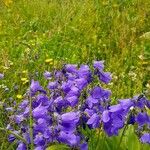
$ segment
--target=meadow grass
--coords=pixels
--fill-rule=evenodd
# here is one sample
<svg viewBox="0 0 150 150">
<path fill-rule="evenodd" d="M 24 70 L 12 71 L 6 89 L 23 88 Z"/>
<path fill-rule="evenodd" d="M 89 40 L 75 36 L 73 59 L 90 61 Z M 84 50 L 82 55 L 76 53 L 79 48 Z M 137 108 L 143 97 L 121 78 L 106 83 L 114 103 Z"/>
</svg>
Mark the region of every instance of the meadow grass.
<svg viewBox="0 0 150 150">
<path fill-rule="evenodd" d="M 5 74 L 4 79 L 0 81 L 0 84 L 6 85 L 9 89 L 9 91 L 5 91 L 1 86 L 0 91 L 0 101 L 6 103 L 12 103 L 7 100 L 11 97 L 18 102 L 21 100 L 17 98 L 17 94 L 23 95 L 28 87 L 30 79 L 32 78 L 40 80 L 43 85 L 46 85 L 42 74 L 46 70 L 50 70 L 55 68 L 59 68 L 65 63 L 71 63 L 80 64 L 82 63 L 89 64 L 94 60 L 105 60 L 106 70 L 113 73 L 113 82 L 106 87 L 113 91 L 112 98 L 114 102 L 119 98 L 128 98 L 140 93 L 148 87 L 148 83 L 150 80 L 150 60 L 150 40 L 141 38 L 142 35 L 150 31 L 150 0 L 76 0 L 31 0 L 0 0 L 0 72 Z M 124 138 L 120 149 L 141 149 L 145 147 L 140 145 L 137 139 L 128 133 L 127 138 Z M 103 140 L 103 149 L 112 149 L 119 137 L 111 139 Z M 6 146 L 13 150 L 13 146 L 9 145 L 4 137 L 4 133 L 0 131 L 0 141 L 1 149 L 6 149 Z M 0 126 L 5 126 L 6 116 L 5 112 L 1 111 L 0 114 Z M 53 60 L 49 63 L 45 62 L 48 58 Z M 131 143 L 132 140 L 128 140 L 128 138 L 133 140 L 136 144 Z M 27 82 L 25 83 L 22 78 L 26 78 Z M 18 89 L 14 90 L 15 85 Z"/>
</svg>

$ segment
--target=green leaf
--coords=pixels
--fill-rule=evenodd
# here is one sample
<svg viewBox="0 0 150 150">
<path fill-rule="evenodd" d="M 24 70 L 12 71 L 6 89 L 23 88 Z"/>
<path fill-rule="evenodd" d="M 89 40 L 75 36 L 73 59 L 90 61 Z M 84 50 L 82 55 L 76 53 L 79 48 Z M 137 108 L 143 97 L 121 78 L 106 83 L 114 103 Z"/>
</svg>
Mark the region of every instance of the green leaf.
<svg viewBox="0 0 150 150">
<path fill-rule="evenodd" d="M 46 150 L 60 150 L 58 149 L 63 150 L 69 150 L 70 149 L 67 145 L 61 144 L 57 144 L 49 146 Z"/>
</svg>

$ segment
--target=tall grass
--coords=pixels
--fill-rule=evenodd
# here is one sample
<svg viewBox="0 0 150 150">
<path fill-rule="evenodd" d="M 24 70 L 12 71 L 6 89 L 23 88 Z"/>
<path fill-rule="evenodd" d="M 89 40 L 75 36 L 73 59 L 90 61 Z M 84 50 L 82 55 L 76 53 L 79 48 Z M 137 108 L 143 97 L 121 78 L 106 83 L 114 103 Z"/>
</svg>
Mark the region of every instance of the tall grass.
<svg viewBox="0 0 150 150">
<path fill-rule="evenodd" d="M 9 92 L 6 92 L 0 87 L 0 98 L 3 103 L 10 103 L 7 98 L 12 97 L 16 100 L 16 94 L 23 94 L 30 84 L 22 84 L 21 78 L 34 78 L 43 81 L 42 74 L 44 70 L 50 70 L 59 67 L 63 63 L 90 63 L 94 60 L 105 60 L 107 70 L 113 73 L 113 82 L 108 86 L 113 92 L 112 98 L 115 102 L 119 96 L 119 98 L 127 98 L 142 92 L 150 79 L 148 67 L 150 61 L 144 57 L 150 57 L 150 45 L 149 40 L 142 40 L 140 37 L 145 33 L 150 31 L 150 0 L 78 0 L 31 0 L 0 0 L 0 7 L 0 72 L 5 73 L 5 77 L 0 83 L 9 86 Z M 1 149 L 4 149 L 8 146 L 1 131 L 0 136 L 0 143 L 3 143 Z M 0 111 L 0 122 L 1 126 L 5 126 L 4 122 L 5 122 L 4 112 Z M 44 61 L 49 58 L 53 59 L 53 64 L 48 64 Z M 14 91 L 14 86 L 18 84 L 18 90 Z M 34 73 L 38 71 L 38 76 Z M 109 149 L 110 144 L 106 149 Z M 134 149 L 133 147 L 127 149 Z M 10 149 L 14 149 L 11 146 Z"/>
</svg>

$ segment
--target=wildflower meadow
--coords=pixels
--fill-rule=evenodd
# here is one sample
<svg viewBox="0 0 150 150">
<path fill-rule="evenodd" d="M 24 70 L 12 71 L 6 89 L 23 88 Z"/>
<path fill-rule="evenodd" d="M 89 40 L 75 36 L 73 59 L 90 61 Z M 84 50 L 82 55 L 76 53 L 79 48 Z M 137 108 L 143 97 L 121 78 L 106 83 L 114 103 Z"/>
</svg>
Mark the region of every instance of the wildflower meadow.
<svg viewBox="0 0 150 150">
<path fill-rule="evenodd" d="M 4 150 L 150 150 L 150 0 L 31 0 L 0 0 L 0 104 L 0 149 Z"/>
</svg>

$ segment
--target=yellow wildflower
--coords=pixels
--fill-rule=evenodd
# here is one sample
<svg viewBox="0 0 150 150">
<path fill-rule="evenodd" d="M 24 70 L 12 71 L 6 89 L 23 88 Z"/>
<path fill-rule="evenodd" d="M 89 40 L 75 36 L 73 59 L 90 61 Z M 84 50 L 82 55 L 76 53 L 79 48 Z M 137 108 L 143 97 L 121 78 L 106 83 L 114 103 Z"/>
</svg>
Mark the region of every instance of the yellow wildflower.
<svg viewBox="0 0 150 150">
<path fill-rule="evenodd" d="M 26 74 L 28 71 L 29 70 L 23 70 L 22 73 Z"/>
<path fill-rule="evenodd" d="M 23 85 L 29 82 L 29 80 L 27 80 L 23 82 Z"/>
<path fill-rule="evenodd" d="M 22 99 L 23 97 L 23 96 L 19 94 L 16 96 L 18 99 Z"/>
<path fill-rule="evenodd" d="M 23 82 L 27 80 L 27 78 L 21 78 L 21 82 L 22 80 Z"/>
<path fill-rule="evenodd" d="M 21 78 L 21 80 L 23 83 L 24 84 L 28 83 L 30 81 L 26 78 Z"/>
<path fill-rule="evenodd" d="M 48 63 L 52 63 L 53 59 L 46 59 L 45 62 Z"/>
</svg>

